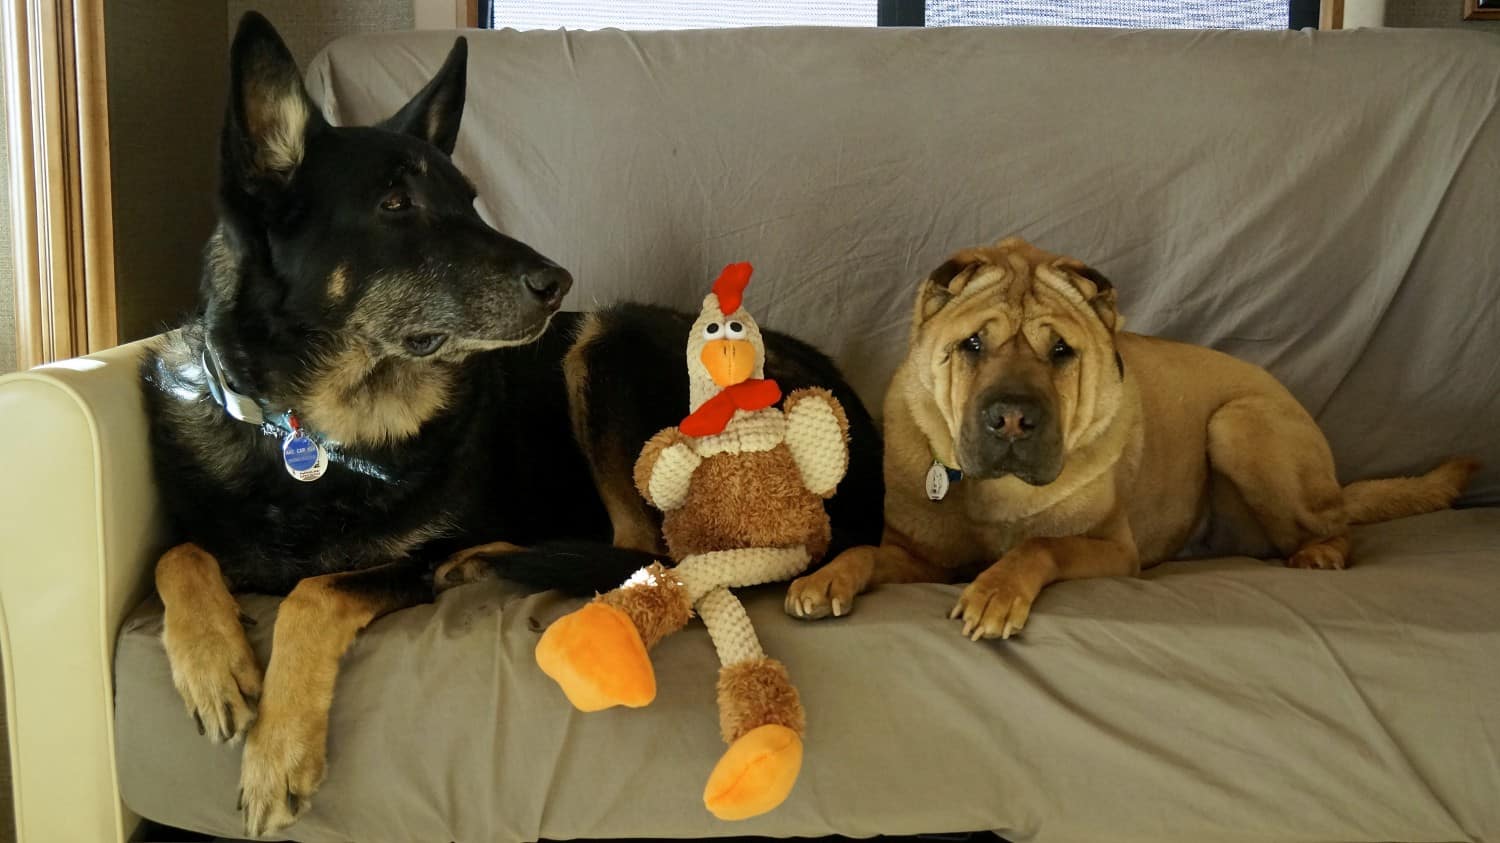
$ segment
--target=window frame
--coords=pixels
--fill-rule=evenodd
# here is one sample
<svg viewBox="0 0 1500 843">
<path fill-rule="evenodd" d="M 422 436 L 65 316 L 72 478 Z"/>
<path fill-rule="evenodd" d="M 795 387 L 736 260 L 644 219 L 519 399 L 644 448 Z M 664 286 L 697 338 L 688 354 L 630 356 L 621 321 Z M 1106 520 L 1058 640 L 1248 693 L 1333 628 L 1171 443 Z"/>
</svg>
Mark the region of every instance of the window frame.
<svg viewBox="0 0 1500 843">
<path fill-rule="evenodd" d="M 877 0 L 877 27 L 925 27 L 925 0 Z M 1288 29 L 1320 28 L 1320 17 L 1325 11 L 1324 7 L 1329 7 L 1328 12 L 1336 5 L 1341 13 L 1342 0 L 1288 0 Z M 494 0 L 470 0 L 473 17 L 482 28 L 493 28 Z M 1341 14 L 1329 18 L 1330 22 L 1321 27 L 1333 29 L 1341 28 Z"/>
</svg>

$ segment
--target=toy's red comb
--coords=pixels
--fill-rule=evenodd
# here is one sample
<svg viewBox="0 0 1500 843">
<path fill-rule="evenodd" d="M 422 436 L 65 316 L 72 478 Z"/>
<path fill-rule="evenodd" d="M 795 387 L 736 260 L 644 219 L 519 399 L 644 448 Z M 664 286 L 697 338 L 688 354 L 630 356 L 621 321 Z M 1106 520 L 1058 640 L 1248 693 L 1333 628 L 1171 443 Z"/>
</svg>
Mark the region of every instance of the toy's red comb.
<svg viewBox="0 0 1500 843">
<path fill-rule="evenodd" d="M 727 265 L 714 283 L 712 291 L 718 298 L 721 312 L 726 316 L 738 310 L 741 305 L 743 293 L 749 282 L 753 269 L 749 262 L 740 262 Z"/>
</svg>

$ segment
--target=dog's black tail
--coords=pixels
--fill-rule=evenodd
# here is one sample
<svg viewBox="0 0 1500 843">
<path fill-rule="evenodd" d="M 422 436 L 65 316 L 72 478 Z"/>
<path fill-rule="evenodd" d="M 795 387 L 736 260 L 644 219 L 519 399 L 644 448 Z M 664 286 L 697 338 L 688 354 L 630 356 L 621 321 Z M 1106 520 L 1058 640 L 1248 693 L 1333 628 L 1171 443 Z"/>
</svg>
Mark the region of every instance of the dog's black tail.
<svg viewBox="0 0 1500 843">
<path fill-rule="evenodd" d="M 671 564 L 667 557 L 641 551 L 614 547 L 603 543 L 575 541 L 542 543 L 522 550 L 486 556 L 485 560 L 500 577 L 537 589 L 555 589 L 574 595 L 588 596 L 609 591 L 621 585 L 637 571 L 657 561 Z"/>
</svg>

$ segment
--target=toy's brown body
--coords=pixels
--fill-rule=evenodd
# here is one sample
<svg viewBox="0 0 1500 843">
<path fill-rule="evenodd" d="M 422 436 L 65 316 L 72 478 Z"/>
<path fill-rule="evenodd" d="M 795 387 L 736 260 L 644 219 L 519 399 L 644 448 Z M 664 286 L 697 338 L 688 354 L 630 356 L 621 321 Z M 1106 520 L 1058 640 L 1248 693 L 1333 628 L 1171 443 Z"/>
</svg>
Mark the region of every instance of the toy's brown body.
<svg viewBox="0 0 1500 843">
<path fill-rule="evenodd" d="M 662 531 L 672 558 L 679 562 L 695 554 L 740 547 L 804 547 L 812 561 L 821 559 L 829 544 L 830 528 L 823 497 L 808 489 L 791 451 L 783 438 L 769 450 L 752 450 L 739 443 L 713 444 L 706 455 L 693 473 L 692 484 L 681 506 L 664 513 Z M 638 465 L 638 471 L 649 472 L 661 447 L 683 440 L 675 429 L 649 442 Z M 726 432 L 712 439 L 728 439 L 740 425 L 733 420 Z M 754 415 L 780 414 L 773 410 L 761 410 Z"/>
</svg>

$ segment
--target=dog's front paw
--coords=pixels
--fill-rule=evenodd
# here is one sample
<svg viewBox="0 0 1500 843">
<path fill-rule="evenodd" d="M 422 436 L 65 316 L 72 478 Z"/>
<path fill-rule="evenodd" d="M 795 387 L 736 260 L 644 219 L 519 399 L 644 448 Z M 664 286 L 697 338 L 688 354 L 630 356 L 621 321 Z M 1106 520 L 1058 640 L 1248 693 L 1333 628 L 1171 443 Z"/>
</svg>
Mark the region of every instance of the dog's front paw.
<svg viewBox="0 0 1500 843">
<path fill-rule="evenodd" d="M 311 806 L 311 799 L 324 778 L 326 766 L 326 730 L 303 723 L 265 718 L 257 723 L 247 738 L 242 763 L 240 788 L 240 808 L 244 813 L 245 830 L 250 838 L 273 834 L 293 824 Z"/>
<path fill-rule="evenodd" d="M 824 568 L 812 574 L 794 580 L 790 586 L 785 601 L 784 608 L 787 614 L 797 618 L 811 620 L 831 616 L 840 617 L 850 612 L 859 589 L 856 579 L 847 572 L 829 568 Z"/>
<path fill-rule="evenodd" d="M 789 587 L 784 607 L 787 614 L 802 619 L 817 619 L 829 616 L 840 617 L 852 611 L 854 598 L 867 588 L 873 569 L 875 548 L 861 546 L 846 551 L 827 565 L 811 574 L 795 579 Z"/>
<path fill-rule="evenodd" d="M 1031 585 L 1031 578 L 1025 577 L 1017 570 L 1003 568 L 998 565 L 982 574 L 964 590 L 949 617 L 963 620 L 962 634 L 975 641 L 985 638 L 1007 638 L 1021 631 L 1028 617 L 1033 603 L 1041 588 Z"/>
<path fill-rule="evenodd" d="M 1329 570 L 1340 570 L 1346 567 L 1349 549 L 1349 540 L 1347 536 L 1339 536 L 1307 543 L 1287 559 L 1287 566 L 1294 568 Z"/>
<path fill-rule="evenodd" d="M 169 611 L 165 621 L 163 640 L 174 684 L 199 732 L 208 736 L 215 742 L 236 741 L 244 737 L 256 716 L 256 703 L 261 692 L 263 679 L 262 670 L 247 639 L 236 608 L 219 612 L 182 613 Z"/>
</svg>

